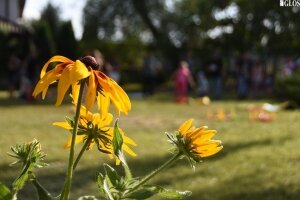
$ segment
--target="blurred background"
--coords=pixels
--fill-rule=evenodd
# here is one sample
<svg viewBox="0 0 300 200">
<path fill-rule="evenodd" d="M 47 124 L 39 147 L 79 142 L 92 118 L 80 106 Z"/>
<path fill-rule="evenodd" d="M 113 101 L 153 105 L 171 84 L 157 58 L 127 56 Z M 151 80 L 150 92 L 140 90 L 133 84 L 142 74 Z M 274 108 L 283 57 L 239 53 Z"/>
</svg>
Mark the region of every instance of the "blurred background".
<svg viewBox="0 0 300 200">
<path fill-rule="evenodd" d="M 197 126 L 205 124 L 213 129 L 217 129 L 224 144 L 224 150 L 216 158 L 208 159 L 194 173 L 181 163 L 165 175 L 156 179 L 158 183 L 179 189 L 191 189 L 195 194 L 189 199 L 299 199 L 300 191 L 297 186 L 300 182 L 299 163 L 300 155 L 296 150 L 300 142 L 298 138 L 300 126 L 296 123 L 299 119 L 300 91 L 300 8 L 298 0 L 283 1 L 279 0 L 90 0 L 50 0 L 46 1 L 32 0 L 0 0 L 0 126 L 2 132 L 0 136 L 0 180 L 7 184 L 11 182 L 16 173 L 15 169 L 6 166 L 13 160 L 6 155 L 12 141 L 21 142 L 29 141 L 34 137 L 41 141 L 49 155 L 49 160 L 54 163 L 47 171 L 40 174 L 45 180 L 44 184 L 57 194 L 62 184 L 67 153 L 61 154 L 63 144 L 68 135 L 53 127 L 48 128 L 53 121 L 63 120 L 64 113 L 71 113 L 71 105 L 66 104 L 53 112 L 52 105 L 56 95 L 50 88 L 46 102 L 33 98 L 32 93 L 44 63 L 53 55 L 62 55 L 74 60 L 90 54 L 98 59 L 102 71 L 118 82 L 132 98 L 133 110 L 129 117 L 121 119 L 124 129 L 139 145 L 136 149 L 140 157 L 129 161 L 140 175 L 156 167 L 167 155 L 168 146 L 165 142 L 164 131 L 176 130 L 181 123 L 191 116 L 197 119 Z M 89 174 L 77 180 L 74 185 L 76 197 L 94 191 L 94 169 L 102 169 L 99 165 L 103 162 L 94 159 L 100 154 L 94 151 L 84 159 L 84 164 L 78 167 L 80 172 Z M 32 190 L 28 187 L 22 195 L 23 199 L 31 199 Z"/>
</svg>

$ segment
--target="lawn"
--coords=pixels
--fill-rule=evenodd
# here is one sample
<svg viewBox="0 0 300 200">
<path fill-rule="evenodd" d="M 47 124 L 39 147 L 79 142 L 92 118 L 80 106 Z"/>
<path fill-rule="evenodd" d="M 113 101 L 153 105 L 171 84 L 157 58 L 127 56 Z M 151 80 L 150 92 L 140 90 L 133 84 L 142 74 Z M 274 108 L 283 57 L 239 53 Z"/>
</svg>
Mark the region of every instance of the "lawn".
<svg viewBox="0 0 300 200">
<path fill-rule="evenodd" d="M 226 101 L 214 102 L 208 106 L 203 106 L 194 101 L 187 105 L 177 105 L 159 96 L 147 101 L 137 100 L 132 101 L 133 108 L 128 116 L 121 116 L 119 123 L 128 135 L 135 140 L 138 146 L 134 148 L 139 157 L 129 159 L 129 164 L 134 170 L 134 175 L 140 176 L 148 172 L 156 167 L 171 156 L 169 152 L 170 145 L 166 140 L 165 131 L 171 132 L 177 129 L 182 122 L 191 117 L 195 119 L 195 126 L 206 125 L 212 129 L 216 129 L 219 133 L 214 137 L 223 141 L 224 149 L 218 154 L 206 159 L 202 163 L 198 163 L 194 172 L 185 160 L 178 162 L 152 181 L 166 187 L 184 190 L 191 190 L 193 194 L 190 200 L 233 200 L 237 199 L 250 200 L 295 200 L 300 198 L 300 153 L 299 149 L 300 143 L 300 111 L 280 111 L 274 121 L 269 123 L 257 122 L 249 122 L 246 108 L 249 102 Z M 62 121 L 66 115 L 72 116 L 73 107 L 67 104 L 60 107 L 55 107 L 51 104 L 27 104 L 2 100 L 0 106 L 0 125 L 1 129 L 0 142 L 0 181 L 6 184 L 10 184 L 18 173 L 17 168 L 7 166 L 14 160 L 6 154 L 12 144 L 30 141 L 34 138 L 38 139 L 42 144 L 43 151 L 47 153 L 46 161 L 51 165 L 37 171 L 39 180 L 54 194 L 58 194 L 64 182 L 68 151 L 63 149 L 63 145 L 69 136 L 68 132 L 51 125 L 54 121 Z M 84 155 L 76 171 L 72 191 L 72 199 L 84 194 L 97 194 L 97 188 L 95 184 L 95 171 L 103 171 L 102 163 L 107 162 L 113 165 L 115 163 L 97 150 L 93 149 Z M 231 121 L 212 121 L 207 119 L 207 110 L 216 110 L 221 107 L 228 111 L 235 110 L 236 118 Z M 24 191 L 20 192 L 19 199 L 24 200 L 29 200 L 33 199 L 34 190 L 31 184 L 27 184 Z"/>
</svg>

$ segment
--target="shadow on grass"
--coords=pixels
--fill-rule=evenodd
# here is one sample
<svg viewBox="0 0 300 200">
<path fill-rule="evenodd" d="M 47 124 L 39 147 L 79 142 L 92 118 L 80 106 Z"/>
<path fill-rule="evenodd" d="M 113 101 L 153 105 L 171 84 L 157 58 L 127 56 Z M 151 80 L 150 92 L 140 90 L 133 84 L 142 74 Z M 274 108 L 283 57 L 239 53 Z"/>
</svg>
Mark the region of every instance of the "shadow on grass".
<svg viewBox="0 0 300 200">
<path fill-rule="evenodd" d="M 211 186 L 211 190 L 199 191 L 193 192 L 191 199 L 196 200 L 200 199 L 203 200 L 212 200 L 212 195 L 214 200 L 298 200 L 300 195 L 300 190 L 298 189 L 293 191 L 288 188 L 290 187 L 280 187 L 280 185 L 272 186 L 268 186 L 264 185 L 265 181 L 262 177 L 256 174 L 248 174 L 246 175 L 233 177 L 225 182 L 220 182 L 212 187 Z"/>
<path fill-rule="evenodd" d="M 242 177 L 232 177 L 224 183 L 224 182 L 217 183 L 207 191 L 194 191 L 193 195 L 190 199 L 198 200 L 199 199 L 209 199 L 213 196 L 219 199 L 241 199 L 246 200 L 254 199 L 263 200 L 268 199 L 272 200 L 287 199 L 299 199 L 300 191 L 293 193 L 289 193 L 289 190 L 279 187 L 268 188 L 267 190 L 262 188 L 258 185 L 260 177 L 256 174 L 249 175 Z M 79 196 L 89 194 L 97 195 L 96 176 L 96 172 L 103 172 L 103 166 L 84 167 L 84 163 L 80 163 L 78 170 L 75 171 L 72 188 L 76 196 Z M 53 166 L 51 168 L 51 163 L 60 163 L 57 161 L 53 160 L 48 162 L 50 163 L 50 167 L 38 171 L 37 176 L 40 181 L 51 193 L 56 195 L 60 193 L 61 188 L 63 187 L 65 175 L 65 167 Z M 211 158 L 206 159 L 205 162 L 210 162 L 216 160 L 221 160 L 231 153 L 237 153 L 242 150 L 260 146 L 264 146 L 273 143 L 282 143 L 292 138 L 285 137 L 278 140 L 266 139 L 258 141 L 252 141 L 235 144 L 226 144 L 223 151 Z M 188 168 L 188 164 L 185 159 L 172 166 L 170 170 L 172 170 L 174 174 L 167 178 L 156 178 L 153 183 L 168 187 L 171 183 L 179 182 L 183 180 L 191 180 L 201 174 L 201 176 L 211 176 L 211 174 L 204 173 L 206 169 L 197 170 L 197 173 L 192 172 L 176 173 L 177 169 L 184 165 Z M 133 170 L 135 176 L 145 175 L 162 164 L 172 156 L 170 154 L 160 157 L 147 157 L 147 159 L 132 159 L 128 161 L 129 165 Z M 0 181 L 9 186 L 13 181 L 12 175 L 15 177 L 18 173 L 18 167 L 10 167 L 7 165 L 0 165 Z M 19 193 L 19 199 L 27 200 L 32 199 L 36 194 L 31 184 L 27 184 L 25 188 Z M 240 184 L 238 188 L 243 188 L 238 190 L 234 188 L 236 184 Z M 121 174 L 123 173 L 120 167 L 117 169 Z M 212 193 L 217 193 L 217 195 L 208 195 Z M 249 190 L 248 186 L 254 187 Z M 115 166 L 111 161 L 110 165 Z"/>
</svg>

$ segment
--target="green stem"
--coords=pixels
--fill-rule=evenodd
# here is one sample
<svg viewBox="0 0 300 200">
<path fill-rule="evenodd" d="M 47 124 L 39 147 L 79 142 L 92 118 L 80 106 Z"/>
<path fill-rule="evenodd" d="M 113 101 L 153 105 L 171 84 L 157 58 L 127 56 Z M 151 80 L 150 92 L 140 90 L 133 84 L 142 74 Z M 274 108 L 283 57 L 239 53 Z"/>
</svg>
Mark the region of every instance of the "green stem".
<svg viewBox="0 0 300 200">
<path fill-rule="evenodd" d="M 126 198 L 129 194 L 133 192 L 141 186 L 145 184 L 146 182 L 152 178 L 157 174 L 163 170 L 167 168 L 172 165 L 175 161 L 177 161 L 182 154 L 181 152 L 177 154 L 170 159 L 158 168 L 157 169 L 153 171 L 142 179 L 141 181 L 126 194 L 124 198 Z"/>
<path fill-rule="evenodd" d="M 63 200 L 68 200 L 69 198 L 69 196 L 71 185 L 73 174 L 73 167 L 75 148 L 74 150 L 76 135 L 77 135 L 78 123 L 80 114 L 80 110 L 81 106 L 83 92 L 84 86 L 85 81 L 81 81 L 77 104 L 75 116 L 74 121 L 74 125 L 72 133 L 72 138 L 71 142 L 69 158 L 67 174 L 65 185 L 60 199 Z"/>
<path fill-rule="evenodd" d="M 73 170 L 76 170 L 74 169 L 78 166 L 77 165 L 83 154 L 86 150 L 86 149 L 90 142 L 92 138 L 90 137 L 88 137 L 82 148 L 77 157 L 75 161 L 73 166 Z"/>
</svg>

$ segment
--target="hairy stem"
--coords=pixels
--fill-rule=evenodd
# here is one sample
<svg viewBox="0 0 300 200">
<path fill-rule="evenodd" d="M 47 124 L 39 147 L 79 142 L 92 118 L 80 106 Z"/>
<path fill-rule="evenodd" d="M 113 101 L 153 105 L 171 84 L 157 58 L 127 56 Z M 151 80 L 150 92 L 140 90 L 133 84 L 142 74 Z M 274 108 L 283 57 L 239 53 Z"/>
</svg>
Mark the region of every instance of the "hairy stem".
<svg viewBox="0 0 300 200">
<path fill-rule="evenodd" d="M 86 149 L 89 144 L 91 140 L 91 137 L 88 137 L 83 146 L 76 159 L 73 166 L 73 170 L 76 170 L 74 169 L 78 166 L 77 165 L 81 158 L 83 154 L 86 150 Z"/>
<path fill-rule="evenodd" d="M 140 184 L 138 184 L 129 191 L 124 197 L 125 199 L 130 194 L 143 185 L 157 174 L 170 166 L 176 161 L 177 161 L 182 154 L 180 153 L 179 153 L 175 155 L 170 159 L 158 168 L 157 169 L 153 171 L 142 179 L 139 183 Z"/>
<path fill-rule="evenodd" d="M 74 150 L 76 135 L 77 135 L 78 123 L 80 114 L 80 110 L 81 106 L 83 92 L 84 86 L 85 81 L 81 81 L 80 85 L 80 89 L 78 97 L 77 105 L 76 110 L 74 121 L 74 125 L 72 133 L 72 138 L 71 142 L 69 158 L 67 174 L 65 185 L 60 199 L 63 200 L 68 200 L 69 198 L 70 191 L 73 174 L 74 157 L 75 149 Z"/>
</svg>

